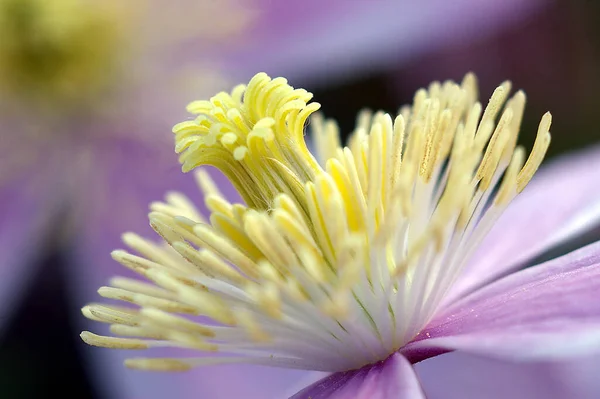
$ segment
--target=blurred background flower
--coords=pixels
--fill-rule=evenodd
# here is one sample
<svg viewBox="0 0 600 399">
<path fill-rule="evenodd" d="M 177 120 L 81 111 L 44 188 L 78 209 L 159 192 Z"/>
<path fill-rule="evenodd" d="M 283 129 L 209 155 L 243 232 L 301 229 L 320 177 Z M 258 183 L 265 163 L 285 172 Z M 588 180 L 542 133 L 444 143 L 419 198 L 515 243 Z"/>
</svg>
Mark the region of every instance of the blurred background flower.
<svg viewBox="0 0 600 399">
<path fill-rule="evenodd" d="M 97 240 L 108 226 L 121 231 L 128 226 L 138 226 L 146 212 L 138 207 L 138 203 L 163 194 L 167 179 L 177 180 L 168 132 L 175 99 L 202 93 L 207 94 L 226 86 L 226 78 L 219 71 L 217 58 L 210 57 L 190 63 L 175 52 L 187 40 L 193 40 L 201 51 L 210 52 L 212 48 L 227 46 L 240 36 L 251 20 L 252 12 L 239 6 L 232 1 L 201 3 L 181 0 L 171 9 L 162 11 L 159 2 L 129 1 L 90 2 L 83 0 L 0 0 L 0 119 L 2 123 L 0 201 L 7 213 L 0 226 L 1 234 L 14 242 L 1 256 L 8 256 L 16 250 L 20 256 L 37 256 L 37 246 L 28 241 L 49 233 L 63 245 L 72 245 L 75 235 L 85 244 L 87 227 L 93 235 L 94 245 L 103 244 Z M 27 276 L 28 267 L 11 267 L 7 261 L 2 264 L 0 303 L 8 305 L 18 299 L 19 287 Z M 85 273 L 93 273 L 96 268 L 87 268 Z M 11 309 L 0 309 L 4 315 Z"/>
<path fill-rule="evenodd" d="M 554 114 L 550 156 L 593 145 L 599 141 L 600 38 L 599 7 L 594 1 L 509 0 L 333 1 L 221 0 L 142 0 L 93 2 L 85 0 L 0 0 L 0 295 L 0 386 L 7 397 L 36 397 L 69 393 L 79 397 L 141 398 L 186 397 L 228 398 L 238 396 L 261 398 L 309 378 L 298 372 L 279 372 L 246 366 L 225 366 L 178 375 L 144 374 L 123 369 L 111 351 L 94 350 L 78 342 L 83 321 L 78 308 L 96 296 L 94 290 L 120 269 L 109 257 L 110 250 L 120 247 L 120 234 L 128 230 L 150 234 L 146 217 L 148 203 L 162 198 L 168 190 L 184 190 L 201 203 L 192 178 L 181 173 L 172 149 L 171 125 L 185 116 L 185 103 L 246 80 L 259 70 L 288 77 L 292 85 L 313 91 L 325 114 L 338 120 L 343 132 L 351 132 L 357 111 L 365 105 L 392 112 L 410 100 L 416 89 L 434 80 L 459 79 L 470 69 L 479 75 L 482 98 L 507 77 L 529 97 L 521 138 L 530 147 L 540 115 L 548 108 Z M 471 358 L 460 359 L 481 374 L 471 376 L 457 367 L 448 369 L 430 397 L 442 397 L 450 389 L 466 389 L 460 397 L 484 397 L 505 381 L 523 381 L 524 386 L 534 386 L 541 378 L 569 397 L 593 398 L 600 392 L 578 365 L 512 365 Z M 425 362 L 417 368 L 423 379 L 439 376 L 445 357 Z M 566 243 L 556 251 L 564 252 L 600 238 L 596 229 L 574 242 Z M 600 364 L 591 358 L 584 363 L 588 372 Z M 274 392 L 261 391 L 267 380 Z"/>
</svg>

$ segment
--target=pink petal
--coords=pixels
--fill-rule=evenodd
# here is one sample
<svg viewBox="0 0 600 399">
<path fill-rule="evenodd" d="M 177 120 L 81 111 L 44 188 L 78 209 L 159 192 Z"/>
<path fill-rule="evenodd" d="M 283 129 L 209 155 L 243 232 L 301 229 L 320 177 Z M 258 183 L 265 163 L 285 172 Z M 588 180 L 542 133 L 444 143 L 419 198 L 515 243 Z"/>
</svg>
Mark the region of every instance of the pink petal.
<svg viewBox="0 0 600 399">
<path fill-rule="evenodd" d="M 364 367 L 358 370 L 335 373 L 313 384 L 294 395 L 289 399 L 414 399 L 425 398 L 422 391 L 418 380 L 410 363 L 402 355 L 395 354 L 386 360 L 377 364 Z"/>
<path fill-rule="evenodd" d="M 415 368 L 428 399 L 452 399 L 475 398 L 498 399 L 532 399 L 536 398 L 553 399 L 565 399 L 569 398 L 586 399 L 596 398 L 600 388 L 600 382 L 597 377 L 597 371 L 600 364 L 600 358 L 584 358 L 569 362 L 529 362 L 523 363 L 509 362 L 475 356 L 457 352 L 453 352 L 418 363 Z"/>
<path fill-rule="evenodd" d="M 542 252 L 570 238 L 587 231 L 600 222 L 600 180 L 600 146 L 595 148 L 563 157 L 542 168 L 524 192 L 515 199 L 484 240 L 450 294 L 447 301 L 451 301 L 487 282 L 492 280 L 513 270 Z"/>
<path fill-rule="evenodd" d="M 451 350 L 456 349 L 514 359 L 556 359 L 593 353 L 600 350 L 600 302 L 597 297 L 600 287 L 600 241 L 564 256 L 534 267 L 515 273 L 479 290 L 445 310 L 430 323 L 402 352 L 414 362 L 431 355 L 424 352 L 436 348 Z"/>
</svg>

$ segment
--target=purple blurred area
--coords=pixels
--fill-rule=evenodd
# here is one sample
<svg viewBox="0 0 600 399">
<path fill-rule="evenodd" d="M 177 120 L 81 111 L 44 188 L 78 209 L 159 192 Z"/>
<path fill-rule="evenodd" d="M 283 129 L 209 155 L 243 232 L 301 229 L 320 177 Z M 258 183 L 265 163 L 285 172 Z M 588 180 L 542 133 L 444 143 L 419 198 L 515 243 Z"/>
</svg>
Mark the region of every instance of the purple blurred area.
<svg viewBox="0 0 600 399">
<path fill-rule="evenodd" d="M 110 249 L 120 246 L 120 233 L 129 230 L 153 237 L 146 219 L 149 201 L 160 200 L 168 190 L 182 190 L 203 206 L 192 177 L 180 174 L 169 127 L 185 118 L 185 104 L 197 95 L 205 96 L 216 90 L 224 90 L 259 71 L 288 77 L 292 85 L 312 91 L 327 116 L 337 119 L 343 132 L 351 132 L 357 111 L 365 107 L 395 112 L 401 105 L 410 102 L 415 91 L 435 80 L 460 79 L 468 71 L 476 72 L 484 99 L 502 80 L 511 79 L 514 88 L 524 88 L 528 101 L 520 140 L 530 149 L 540 116 L 549 109 L 553 115 L 553 140 L 548 157 L 599 144 L 600 133 L 600 2 L 593 0 L 463 0 L 457 1 L 435 0 L 408 1 L 378 0 L 291 1 L 259 0 L 241 3 L 249 10 L 242 29 L 227 31 L 227 41 L 207 35 L 196 37 L 188 35 L 177 43 L 164 44 L 166 50 L 157 57 L 134 53 L 127 55 L 132 67 L 124 82 L 135 78 L 141 65 L 161 61 L 152 71 L 158 75 L 142 84 L 101 104 L 128 110 L 122 113 L 97 108 L 92 100 L 85 109 L 58 116 L 55 107 L 41 111 L 23 100 L 0 94 L 0 199 L 0 304 L 0 398 L 39 398 L 65 394 L 81 398 L 114 398 L 109 378 L 92 365 L 99 352 L 82 344 L 78 333 L 87 326 L 78 310 L 88 302 L 100 300 L 94 290 L 122 269 L 110 259 Z M 600 229 L 591 234 L 560 249 L 565 252 L 581 244 L 600 239 Z M 189 2 L 174 2 L 168 4 L 185 16 Z M 183 53 L 185 68 L 173 68 Z M 39 132 L 29 135 L 33 120 Z M 165 7 L 165 3 L 155 1 L 150 7 Z M 137 110 L 128 101 L 144 104 Z M 144 32 L 152 27 L 148 20 Z"/>
</svg>

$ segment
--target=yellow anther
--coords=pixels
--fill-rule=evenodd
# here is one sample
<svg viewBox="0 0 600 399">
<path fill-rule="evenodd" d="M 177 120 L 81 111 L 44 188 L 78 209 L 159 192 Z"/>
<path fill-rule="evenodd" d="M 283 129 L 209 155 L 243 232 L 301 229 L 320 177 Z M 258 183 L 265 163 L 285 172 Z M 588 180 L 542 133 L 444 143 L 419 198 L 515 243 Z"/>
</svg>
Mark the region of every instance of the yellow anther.
<svg viewBox="0 0 600 399">
<path fill-rule="evenodd" d="M 94 334 L 90 332 L 85 331 L 80 334 L 83 341 L 89 345 L 107 348 L 116 349 L 132 349 L 137 350 L 144 349 L 148 349 L 149 346 L 142 340 L 137 339 L 119 338 L 102 336 Z"/>
<path fill-rule="evenodd" d="M 131 326 L 138 325 L 139 321 L 138 312 L 135 310 L 94 304 L 86 306 L 82 309 L 82 313 L 88 318 L 94 320 L 107 323 L 116 323 Z"/>
<path fill-rule="evenodd" d="M 537 170 L 543 160 L 543 159 L 550 144 L 551 137 L 549 131 L 552 119 L 551 114 L 548 112 L 544 114 L 539 125 L 537 134 L 533 148 L 525 164 L 517 177 L 517 192 L 520 193 L 527 185 Z"/>
</svg>

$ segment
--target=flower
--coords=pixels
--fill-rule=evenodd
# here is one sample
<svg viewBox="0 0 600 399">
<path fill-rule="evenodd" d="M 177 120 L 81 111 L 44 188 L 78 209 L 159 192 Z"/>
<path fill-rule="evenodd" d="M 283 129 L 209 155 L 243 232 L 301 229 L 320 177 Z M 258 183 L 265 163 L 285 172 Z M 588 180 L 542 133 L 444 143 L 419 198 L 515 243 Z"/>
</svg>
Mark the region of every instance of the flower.
<svg viewBox="0 0 600 399">
<path fill-rule="evenodd" d="M 175 171 L 161 134 L 187 93 L 207 93 L 222 87 L 229 75 L 241 76 L 256 63 L 268 70 L 322 78 L 322 69 L 347 72 L 370 56 L 373 62 L 385 59 L 363 51 L 393 47 L 399 52 L 415 54 L 415 33 L 428 47 L 440 41 L 440 32 L 460 23 L 461 31 L 480 31 L 482 18 L 454 19 L 450 25 L 436 23 L 440 18 L 447 20 L 448 13 L 436 5 L 423 14 L 392 1 L 382 2 L 376 10 L 367 2 L 350 6 L 341 0 L 325 7 L 321 1 L 301 2 L 300 6 L 275 2 L 209 1 L 179 0 L 168 5 L 145 0 L 89 2 L 78 0 L 0 0 L 0 118 L 5 129 L 0 140 L 0 205 L 0 312 L 6 322 L 17 307 L 37 261 L 46 248 L 48 239 L 64 254 L 71 297 L 89 296 L 90 290 L 114 272 L 107 255 L 125 226 L 139 232 L 145 225 L 145 210 L 138 205 L 163 194 L 166 187 L 186 191 L 189 182 Z M 162 383 L 154 376 L 126 373 L 106 367 L 119 352 L 95 352 L 84 365 L 110 396 L 161 396 L 166 388 L 172 396 L 175 388 Z M 474 13 L 494 14 L 495 18 L 485 23 L 487 29 L 521 17 L 544 3 L 510 8 L 492 1 L 474 7 L 469 0 L 451 13 L 467 7 Z M 347 26 L 361 25 L 361 41 L 347 34 Z M 308 33 L 321 39 L 301 48 L 298 38 L 305 42 Z M 412 24 L 421 15 L 433 25 L 424 30 L 422 24 Z M 402 13 L 384 12 L 392 18 L 381 19 L 381 10 L 396 11 L 402 6 Z M 263 11 L 259 24 L 254 18 L 256 7 Z M 180 390 L 187 382 L 169 378 Z M 278 384 L 295 376 L 278 374 Z M 258 388 L 251 381 L 238 389 Z M 244 37 L 243 51 L 238 47 L 241 31 Z M 253 375 L 254 368 L 242 372 Z M 338 23 L 330 24 L 332 14 Z M 398 23 L 400 17 L 411 23 Z M 211 382 L 202 380 L 203 388 Z M 0 332 L 7 323 L 0 323 Z"/>
<path fill-rule="evenodd" d="M 319 106 L 306 90 L 292 88 L 284 78 L 272 79 L 262 73 L 229 94 L 222 92 L 207 101 L 193 101 L 187 109 L 198 117 L 175 126 L 176 148 L 185 172 L 207 164 L 224 172 L 246 204 L 231 204 L 202 168 L 197 173 L 211 216 L 206 221 L 190 200 L 177 194 L 151 206 L 150 223 L 164 241 L 161 245 L 130 232 L 123 235 L 124 243 L 138 255 L 123 250 L 113 251 L 113 258 L 154 283 L 117 277 L 98 291 L 103 297 L 137 304 L 140 308 L 95 304 L 82 308 L 85 317 L 110 324 L 114 337 L 82 332 L 82 339 L 90 345 L 123 349 L 144 349 L 163 346 L 203 352 L 201 357 L 133 358 L 125 362 L 129 367 L 146 370 L 182 371 L 210 364 L 246 363 L 335 373 L 297 394 L 294 398 L 317 397 L 369 397 L 377 390 L 384 398 L 399 391 L 418 398 L 421 390 L 410 364 L 456 349 L 508 358 L 558 358 L 598 348 L 597 306 L 591 301 L 576 303 L 597 289 L 597 244 L 487 285 L 498 273 L 473 273 L 468 262 L 509 203 L 525 189 L 542 161 L 550 140 L 550 113 L 543 115 L 535 142 L 528 159 L 516 140 L 526 98 L 521 90 L 508 99 L 511 83 L 505 82 L 494 91 L 485 110 L 477 100 L 476 78 L 469 73 L 460 85 L 452 82 L 434 83 L 426 90 L 417 91 L 412 107 L 403 107 L 396 118 L 384 113 L 362 113 L 348 146 L 342 149 L 335 122 L 317 117 L 311 118 L 320 165 L 304 144 L 304 125 Z M 557 347 L 567 333 L 582 340 Z M 552 236 L 545 239 L 545 246 L 564 237 Z"/>
<path fill-rule="evenodd" d="M 169 148 L 169 137 L 164 135 L 182 104 L 190 100 L 189 93 L 199 91 L 207 94 L 223 87 L 229 77 L 221 72 L 222 53 L 233 49 L 255 16 L 250 3 L 235 0 L 215 1 L 177 0 L 164 7 L 164 3 L 145 0 L 109 0 L 99 1 L 71 0 L 0 0 L 0 118 L 3 128 L 0 143 L 0 334 L 4 333 L 24 296 L 31 292 L 28 286 L 49 247 L 62 253 L 70 290 L 66 293 L 71 303 L 80 303 L 83 296 L 115 272 L 108 253 L 118 242 L 119 235 L 126 227 L 140 229 L 147 225 L 145 209 L 138 206 L 162 195 L 167 188 L 189 189 L 190 184 L 179 176 L 176 160 Z M 118 380 L 113 378 L 111 385 L 102 383 L 110 377 L 103 366 L 109 357 L 100 354 L 85 361 L 86 371 L 105 387 L 113 386 L 122 391 Z M 188 49 L 190 40 L 203 57 L 181 55 L 183 45 Z M 118 213 L 107 214 L 107 209 L 119 209 Z M 152 377 L 144 376 L 146 385 Z M 79 324 L 77 330 L 89 327 Z M 110 390 L 106 396 L 116 397 Z"/>
<path fill-rule="evenodd" d="M 168 116 L 154 112 L 157 106 L 163 109 L 178 100 L 184 101 L 189 89 L 210 93 L 223 85 L 227 78 L 218 71 L 218 57 L 209 60 L 183 60 L 174 67 L 168 60 L 181 44 L 195 38 L 197 46 L 209 53 L 215 47 L 227 48 L 248 25 L 253 13 L 233 1 L 181 3 L 187 6 L 160 11 L 150 2 L 140 0 L 91 2 L 79 0 L 0 0 L 0 116 L 4 129 L 0 144 L 2 171 L 0 175 L 0 202 L 10 216 L 2 219 L 1 234 L 8 249 L 0 253 L 2 268 L 1 313 L 8 317 L 11 301 L 16 301 L 27 278 L 26 263 L 39 252 L 25 250 L 29 246 L 41 245 L 51 229 L 60 224 L 61 235 L 73 238 L 72 231 L 77 231 L 81 240 L 93 250 L 114 233 L 145 218 L 144 212 L 137 213 L 135 203 L 163 193 L 165 189 L 149 181 L 143 174 L 162 174 L 164 179 L 173 179 L 173 186 L 182 189 L 186 186 L 173 171 L 174 160 L 159 133 L 168 127 Z M 87 269 L 83 274 L 76 260 L 74 270 L 81 285 L 96 285 L 106 273 L 94 268 Z M 123 214 L 107 223 L 103 208 L 111 203 L 123 210 Z M 117 180 L 124 191 L 108 195 L 109 189 Z M 91 235 L 85 225 L 100 221 Z M 139 135 L 131 135 L 131 125 L 140 126 Z M 201 79 L 189 79 L 189 73 L 192 68 Z M 184 23 L 186 14 L 195 20 L 196 24 Z M 133 172 L 133 165 L 143 168 L 145 172 Z M 153 98 L 167 98 L 162 104 Z"/>
</svg>

